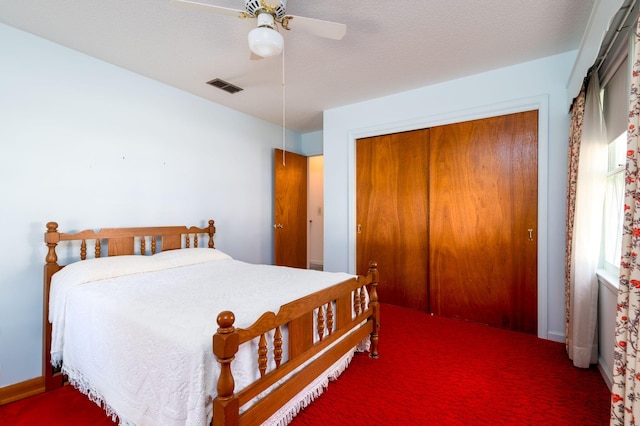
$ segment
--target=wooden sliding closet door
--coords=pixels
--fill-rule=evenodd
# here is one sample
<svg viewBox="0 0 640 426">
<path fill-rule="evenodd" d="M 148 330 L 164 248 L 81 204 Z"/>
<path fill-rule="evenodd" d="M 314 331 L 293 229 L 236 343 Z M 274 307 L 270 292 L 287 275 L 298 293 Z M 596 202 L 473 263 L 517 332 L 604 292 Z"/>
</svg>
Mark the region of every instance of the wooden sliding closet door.
<svg viewBox="0 0 640 426">
<path fill-rule="evenodd" d="M 537 333 L 537 111 L 521 113 L 431 128 L 430 133 L 429 215 L 430 231 L 429 281 L 431 310 L 433 314 L 459 318 L 529 333 Z"/>
<path fill-rule="evenodd" d="M 428 290 L 427 286 L 428 270 L 428 218 L 427 214 L 428 196 L 428 141 L 429 129 L 360 139 L 356 143 L 356 201 L 357 235 L 356 242 L 357 272 L 365 275 L 370 259 L 378 262 L 380 274 L 378 292 L 380 300 L 387 303 L 423 310 L 428 308 Z"/>
</svg>

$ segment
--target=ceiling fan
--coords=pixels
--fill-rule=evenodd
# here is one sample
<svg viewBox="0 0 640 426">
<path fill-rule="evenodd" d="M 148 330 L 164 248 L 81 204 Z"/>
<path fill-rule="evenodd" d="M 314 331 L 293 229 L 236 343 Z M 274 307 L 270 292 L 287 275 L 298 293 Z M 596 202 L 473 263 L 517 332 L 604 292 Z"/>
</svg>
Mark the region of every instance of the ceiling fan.
<svg viewBox="0 0 640 426">
<path fill-rule="evenodd" d="M 286 15 L 286 0 L 245 0 L 245 11 L 186 0 L 170 0 L 172 4 L 181 7 L 218 14 L 232 16 L 245 19 L 253 18 L 257 19 L 257 27 L 250 31 L 248 36 L 249 46 L 253 54 L 263 58 L 280 55 L 284 45 L 283 37 L 278 31 L 278 25 L 285 30 L 297 29 L 304 30 L 321 37 L 337 40 L 342 39 L 346 32 L 346 24 L 290 15 Z"/>
</svg>

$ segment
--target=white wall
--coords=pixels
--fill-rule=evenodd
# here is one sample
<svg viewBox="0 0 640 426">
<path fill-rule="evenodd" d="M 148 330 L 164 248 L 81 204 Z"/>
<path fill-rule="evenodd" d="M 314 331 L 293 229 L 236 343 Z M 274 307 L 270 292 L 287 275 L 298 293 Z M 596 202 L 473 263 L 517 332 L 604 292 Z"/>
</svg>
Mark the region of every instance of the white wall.
<svg viewBox="0 0 640 426">
<path fill-rule="evenodd" d="M 426 127 L 536 108 L 540 108 L 539 145 L 539 222 L 538 226 L 539 264 L 539 337 L 560 341 L 564 341 L 564 266 L 567 151 L 569 122 L 566 85 L 577 52 L 570 52 L 534 61 L 365 102 L 326 111 L 324 115 L 325 199 L 325 269 L 332 271 L 344 270 L 355 273 L 355 138 Z"/>
<path fill-rule="evenodd" d="M 0 24 L 0 214 L 3 224 L 0 260 L 0 387 L 41 376 L 42 267 L 46 251 L 43 239 L 46 221 L 57 221 L 64 232 L 101 227 L 168 225 L 204 225 L 208 219 L 216 219 L 217 231 L 216 246 L 237 258 L 251 262 L 272 263 L 272 151 L 282 143 L 281 128 L 237 112 Z M 288 149 L 300 151 L 300 135 L 288 132 Z"/>
<path fill-rule="evenodd" d="M 316 132 L 311 132 L 301 135 L 301 153 L 306 156 L 315 156 L 323 154 L 323 131 L 314 131 Z"/>
</svg>

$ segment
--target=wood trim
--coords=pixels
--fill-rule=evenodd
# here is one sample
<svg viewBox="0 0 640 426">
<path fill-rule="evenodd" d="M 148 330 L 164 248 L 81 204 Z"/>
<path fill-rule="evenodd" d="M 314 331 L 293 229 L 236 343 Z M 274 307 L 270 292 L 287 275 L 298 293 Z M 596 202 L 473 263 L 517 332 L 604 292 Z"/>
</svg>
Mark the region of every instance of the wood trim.
<svg viewBox="0 0 640 426">
<path fill-rule="evenodd" d="M 1 388 L 0 389 L 0 405 L 4 405 L 16 401 L 45 392 L 45 381 L 43 375 L 23 382 Z"/>
</svg>

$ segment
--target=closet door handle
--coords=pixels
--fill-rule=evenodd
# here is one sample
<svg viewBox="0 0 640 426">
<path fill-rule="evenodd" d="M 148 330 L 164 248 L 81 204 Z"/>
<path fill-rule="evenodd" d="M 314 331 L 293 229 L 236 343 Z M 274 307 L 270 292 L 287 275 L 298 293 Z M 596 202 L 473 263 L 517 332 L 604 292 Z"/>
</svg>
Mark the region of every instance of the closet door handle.
<svg viewBox="0 0 640 426">
<path fill-rule="evenodd" d="M 357 227 L 357 233 L 362 233 L 362 228 L 361 224 L 358 224 Z"/>
<path fill-rule="evenodd" d="M 528 239 L 529 241 L 533 241 L 533 228 L 530 228 L 526 231 L 528 231 Z"/>
<path fill-rule="evenodd" d="M 283 227 L 283 225 L 278 223 L 273 225 L 274 229 L 282 229 Z"/>
</svg>

